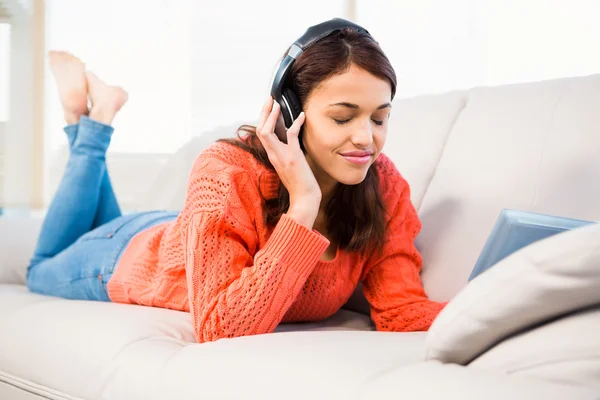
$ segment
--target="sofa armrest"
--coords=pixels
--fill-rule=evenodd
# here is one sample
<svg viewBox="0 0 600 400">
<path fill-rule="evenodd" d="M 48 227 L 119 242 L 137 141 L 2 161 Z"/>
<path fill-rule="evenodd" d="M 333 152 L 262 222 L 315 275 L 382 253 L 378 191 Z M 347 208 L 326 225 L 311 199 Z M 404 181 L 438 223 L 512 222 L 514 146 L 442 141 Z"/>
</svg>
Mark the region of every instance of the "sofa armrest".
<svg viewBox="0 0 600 400">
<path fill-rule="evenodd" d="M 26 271 L 34 249 L 43 220 L 43 216 L 9 216 L 0 216 L 0 283 L 9 283 L 26 284 Z"/>
<path fill-rule="evenodd" d="M 557 400 L 600 400 L 600 395 L 589 389 L 566 385 L 543 380 L 511 375 L 493 371 L 485 371 L 453 364 L 443 364 L 437 361 L 428 361 L 394 369 L 368 382 L 363 389 L 359 398 L 365 400 L 388 398 L 408 398 L 418 400 L 473 400 L 477 399 L 496 400 L 529 400 L 534 399 Z"/>
</svg>

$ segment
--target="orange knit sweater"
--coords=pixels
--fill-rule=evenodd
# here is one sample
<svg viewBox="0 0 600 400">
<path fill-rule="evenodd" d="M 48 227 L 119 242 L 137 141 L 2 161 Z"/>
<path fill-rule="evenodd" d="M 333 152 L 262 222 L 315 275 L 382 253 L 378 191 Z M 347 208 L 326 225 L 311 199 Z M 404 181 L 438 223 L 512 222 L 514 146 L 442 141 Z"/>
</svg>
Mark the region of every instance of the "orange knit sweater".
<svg viewBox="0 0 600 400">
<path fill-rule="evenodd" d="M 445 304 L 428 300 L 420 280 L 421 258 L 413 242 L 422 225 L 410 200 L 410 188 L 390 160 L 382 153 L 376 161 L 384 202 L 388 210 L 387 238 L 381 256 L 371 257 L 339 250 L 332 261 L 321 261 L 320 257 L 329 245 L 329 241 L 315 230 L 307 229 L 284 214 L 272 230 L 264 224 L 261 193 L 267 198 L 276 197 L 279 180 L 277 174 L 258 163 L 249 153 L 227 143 L 214 143 L 198 156 L 190 175 L 185 203 L 176 220 L 160 224 L 138 233 L 127 246 L 108 284 L 109 297 L 115 302 L 130 303 L 189 311 L 192 316 L 198 342 L 272 332 L 279 323 L 322 320 L 334 314 L 349 298 L 359 282 L 363 282 L 364 294 L 371 306 L 371 315 L 377 330 L 396 331 L 427 330 Z"/>
</svg>

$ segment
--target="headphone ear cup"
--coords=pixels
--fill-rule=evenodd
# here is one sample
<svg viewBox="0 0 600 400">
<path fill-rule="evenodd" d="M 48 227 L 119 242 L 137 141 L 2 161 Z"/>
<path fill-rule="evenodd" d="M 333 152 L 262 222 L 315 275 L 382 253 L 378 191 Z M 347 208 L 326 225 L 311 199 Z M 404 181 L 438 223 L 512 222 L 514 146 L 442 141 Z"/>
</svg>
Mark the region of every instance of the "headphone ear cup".
<svg viewBox="0 0 600 400">
<path fill-rule="evenodd" d="M 296 120 L 302 111 L 302 107 L 300 101 L 292 90 L 288 88 L 284 88 L 283 91 L 282 96 L 285 100 L 284 101 L 288 107 L 288 121 L 285 122 L 287 130 L 289 129 L 294 121 Z M 299 142 L 301 150 L 305 152 L 304 144 L 302 139 L 304 127 L 302 126 L 299 133 Z M 283 106 L 282 108 L 282 114 L 283 112 Z M 284 115 L 284 121 L 285 119 L 285 113 Z"/>
<path fill-rule="evenodd" d="M 287 128 L 289 129 L 294 121 L 299 116 L 302 111 L 302 108 L 300 102 L 295 94 L 292 90 L 288 88 L 284 88 L 282 95 L 285 105 L 287 109 L 287 119 L 284 113 L 284 120 Z M 282 107 L 282 113 L 284 108 Z"/>
</svg>

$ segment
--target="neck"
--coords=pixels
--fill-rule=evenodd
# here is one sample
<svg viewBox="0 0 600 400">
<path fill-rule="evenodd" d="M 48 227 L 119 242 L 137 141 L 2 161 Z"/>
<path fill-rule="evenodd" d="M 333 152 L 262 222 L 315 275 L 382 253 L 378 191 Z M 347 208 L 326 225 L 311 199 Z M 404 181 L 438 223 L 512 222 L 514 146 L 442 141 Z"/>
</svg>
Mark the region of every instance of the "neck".
<svg viewBox="0 0 600 400">
<path fill-rule="evenodd" d="M 326 206 L 333 195 L 338 182 L 330 176 L 324 171 L 307 155 L 307 161 L 315 177 L 320 188 L 321 194 L 321 201 L 319 210 L 319 214 L 324 213 Z"/>
<path fill-rule="evenodd" d="M 327 181 L 319 180 L 318 181 L 322 196 L 321 199 L 320 212 L 324 210 L 329 201 L 332 197 L 334 193 L 337 183 L 334 179 L 329 178 Z"/>
</svg>

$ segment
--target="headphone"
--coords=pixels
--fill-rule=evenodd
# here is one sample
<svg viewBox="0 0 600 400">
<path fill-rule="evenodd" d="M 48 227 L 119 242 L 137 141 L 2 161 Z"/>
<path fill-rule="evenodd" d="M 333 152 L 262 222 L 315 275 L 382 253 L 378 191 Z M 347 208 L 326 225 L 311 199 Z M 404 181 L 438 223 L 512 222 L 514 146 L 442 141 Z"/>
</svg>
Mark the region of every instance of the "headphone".
<svg viewBox="0 0 600 400">
<path fill-rule="evenodd" d="M 282 130 L 290 128 L 295 119 L 299 116 L 302 111 L 302 106 L 297 96 L 289 87 L 285 87 L 284 84 L 293 64 L 296 60 L 306 49 L 319 40 L 335 32 L 348 28 L 352 28 L 364 33 L 369 34 L 367 30 L 360 26 L 342 18 L 335 18 L 310 27 L 306 31 L 302 36 L 293 43 L 274 76 L 271 89 L 271 95 L 279 104 L 284 126 L 279 125 L 276 129 L 276 134 L 282 141 L 287 136 Z"/>
</svg>

